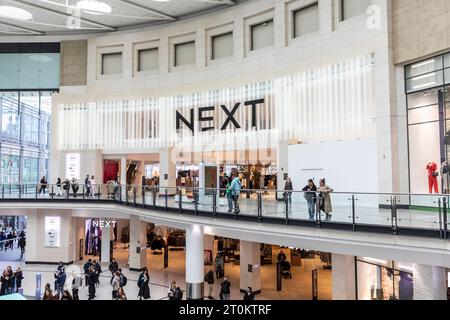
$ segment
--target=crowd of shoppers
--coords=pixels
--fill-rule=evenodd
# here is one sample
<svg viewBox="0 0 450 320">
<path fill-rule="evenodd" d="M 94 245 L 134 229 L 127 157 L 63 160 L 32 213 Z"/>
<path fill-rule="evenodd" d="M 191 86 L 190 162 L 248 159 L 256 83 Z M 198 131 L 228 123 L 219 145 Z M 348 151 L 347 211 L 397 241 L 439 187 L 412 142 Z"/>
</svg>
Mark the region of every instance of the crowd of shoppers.
<svg viewBox="0 0 450 320">
<path fill-rule="evenodd" d="M 0 251 L 14 250 L 14 244 L 17 243 L 17 248 L 21 249 L 21 260 L 25 252 L 26 242 L 26 236 L 24 231 L 17 232 L 16 230 L 13 230 L 9 232 L 3 231 L 0 232 Z"/>
<path fill-rule="evenodd" d="M 22 280 L 24 279 L 23 274 L 20 268 L 18 266 L 14 272 L 11 266 L 7 266 L 4 270 L 0 278 L 0 296 L 6 295 L 19 292 L 19 288 L 23 287 L 22 286 Z"/>
</svg>

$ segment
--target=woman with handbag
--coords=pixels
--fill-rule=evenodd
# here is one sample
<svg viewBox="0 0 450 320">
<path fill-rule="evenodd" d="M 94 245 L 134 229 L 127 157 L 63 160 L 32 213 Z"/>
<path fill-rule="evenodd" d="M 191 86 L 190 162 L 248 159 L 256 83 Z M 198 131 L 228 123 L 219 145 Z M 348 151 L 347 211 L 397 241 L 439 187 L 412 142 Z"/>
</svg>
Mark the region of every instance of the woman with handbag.
<svg viewBox="0 0 450 320">
<path fill-rule="evenodd" d="M 149 269 L 145 268 L 144 269 L 140 275 L 138 281 L 138 282 L 139 291 L 138 296 L 141 301 L 142 299 L 146 300 L 151 298 L 150 294 L 149 281 L 149 275 L 148 270 Z"/>
</svg>

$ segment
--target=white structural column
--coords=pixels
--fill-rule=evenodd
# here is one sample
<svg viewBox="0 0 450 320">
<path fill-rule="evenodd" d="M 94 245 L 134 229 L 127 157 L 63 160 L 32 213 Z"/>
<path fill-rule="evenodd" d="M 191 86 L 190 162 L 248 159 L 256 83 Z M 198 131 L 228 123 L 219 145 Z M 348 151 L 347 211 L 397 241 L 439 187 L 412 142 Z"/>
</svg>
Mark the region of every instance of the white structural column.
<svg viewBox="0 0 450 320">
<path fill-rule="evenodd" d="M 414 264 L 413 267 L 413 292 L 414 300 L 447 300 L 447 273 L 446 268 L 443 267 Z"/>
<path fill-rule="evenodd" d="M 248 287 L 251 287 L 253 292 L 257 293 L 261 293 L 261 279 L 260 256 L 260 243 L 245 241 L 240 240 L 240 287 L 241 291 L 247 291 Z"/>
<path fill-rule="evenodd" d="M 160 192 L 164 193 L 166 189 L 169 195 L 174 195 L 176 192 L 176 164 L 175 155 L 172 154 L 173 148 L 165 148 L 161 149 L 159 154 L 160 156 Z"/>
<path fill-rule="evenodd" d="M 140 220 L 140 217 L 136 215 L 130 215 L 130 238 L 129 261 L 129 266 L 130 270 L 142 270 L 146 265 L 146 223 Z"/>
<path fill-rule="evenodd" d="M 277 154 L 277 190 L 283 190 L 285 182 L 284 175 L 287 174 L 289 175 L 288 170 L 289 157 L 288 156 L 288 150 L 289 142 L 285 140 L 286 141 L 281 141 L 278 143 Z M 283 199 L 283 194 L 282 192 L 278 192 L 276 198 L 277 196 L 277 200 L 279 200 Z"/>
<path fill-rule="evenodd" d="M 189 225 L 186 230 L 186 291 L 187 293 L 186 298 L 189 300 L 200 300 L 204 298 L 204 236 L 203 227 L 196 225 Z"/>
<path fill-rule="evenodd" d="M 109 226 L 105 226 L 101 228 L 101 254 L 100 261 L 103 262 L 109 262 L 110 260 L 110 253 L 111 227 Z"/>
<path fill-rule="evenodd" d="M 120 160 L 120 184 L 122 185 L 126 185 L 126 176 L 127 162 L 127 158 L 126 156 L 122 156 Z"/>
<path fill-rule="evenodd" d="M 356 300 L 356 284 L 355 257 L 346 255 L 332 254 L 332 288 L 333 300 Z"/>
</svg>

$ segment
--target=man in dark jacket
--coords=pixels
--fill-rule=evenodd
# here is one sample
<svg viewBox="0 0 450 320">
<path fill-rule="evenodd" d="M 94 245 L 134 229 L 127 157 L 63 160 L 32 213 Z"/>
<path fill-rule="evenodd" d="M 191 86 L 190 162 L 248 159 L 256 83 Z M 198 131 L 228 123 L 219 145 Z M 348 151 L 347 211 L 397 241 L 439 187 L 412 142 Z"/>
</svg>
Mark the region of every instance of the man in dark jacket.
<svg viewBox="0 0 450 320">
<path fill-rule="evenodd" d="M 95 282 L 98 287 L 100 284 L 99 280 L 100 274 L 101 272 L 102 274 L 102 271 L 100 263 L 95 260 L 94 259 L 93 264 L 96 275 L 96 280 Z"/>
<path fill-rule="evenodd" d="M 26 241 L 25 236 L 21 236 L 18 242 L 19 248 L 20 246 L 21 254 L 21 258 L 23 258 L 23 255 L 25 251 Z"/>
<path fill-rule="evenodd" d="M 248 289 L 244 295 L 244 296 L 243 300 L 246 301 L 250 301 L 255 299 L 255 294 L 253 292 L 251 287 L 248 287 Z"/>
<path fill-rule="evenodd" d="M 91 259 L 87 259 L 89 260 L 84 264 L 83 268 L 85 276 L 85 283 L 87 287 L 89 284 L 89 272 L 92 265 L 92 261 Z"/>
<path fill-rule="evenodd" d="M 93 264 L 89 269 L 87 277 L 88 291 L 89 296 L 88 300 L 92 300 L 95 298 L 96 288 L 96 283 L 98 279 L 97 277 L 97 273 Z"/>
<path fill-rule="evenodd" d="M 230 291 L 231 283 L 229 282 L 227 277 L 225 277 L 223 282 L 221 283 L 221 287 L 220 296 L 221 300 L 230 300 Z"/>
<path fill-rule="evenodd" d="M 212 268 L 211 268 L 206 274 L 204 279 L 206 283 L 207 281 L 208 287 L 208 299 L 213 299 L 212 295 L 214 283 L 214 272 Z"/>
<path fill-rule="evenodd" d="M 285 190 L 284 196 L 286 201 L 289 201 L 289 203 L 292 203 L 292 198 L 291 198 L 293 187 L 292 181 L 290 177 L 288 177 L 286 181 L 284 190 Z"/>
<path fill-rule="evenodd" d="M 113 277 L 114 275 L 117 271 L 118 271 L 119 267 L 117 262 L 115 258 L 113 258 L 112 261 L 109 266 L 109 270 L 111 273 Z"/>
</svg>

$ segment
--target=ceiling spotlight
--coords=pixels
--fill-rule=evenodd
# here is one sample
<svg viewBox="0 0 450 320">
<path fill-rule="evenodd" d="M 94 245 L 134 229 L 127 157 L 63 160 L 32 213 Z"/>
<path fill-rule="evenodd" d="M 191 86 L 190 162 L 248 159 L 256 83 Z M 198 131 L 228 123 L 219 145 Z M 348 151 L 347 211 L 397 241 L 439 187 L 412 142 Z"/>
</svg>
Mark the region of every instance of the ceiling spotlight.
<svg viewBox="0 0 450 320">
<path fill-rule="evenodd" d="M 32 20 L 33 16 L 29 11 L 17 7 L 11 6 L 0 6 L 0 17 L 11 19 L 21 20 L 23 21 Z"/>
<path fill-rule="evenodd" d="M 78 9 L 84 10 L 90 13 L 103 14 L 107 14 L 112 12 L 112 10 L 111 6 L 104 2 L 99 1 L 95 0 L 80 0 L 82 1 L 78 1 L 76 5 Z"/>
</svg>

